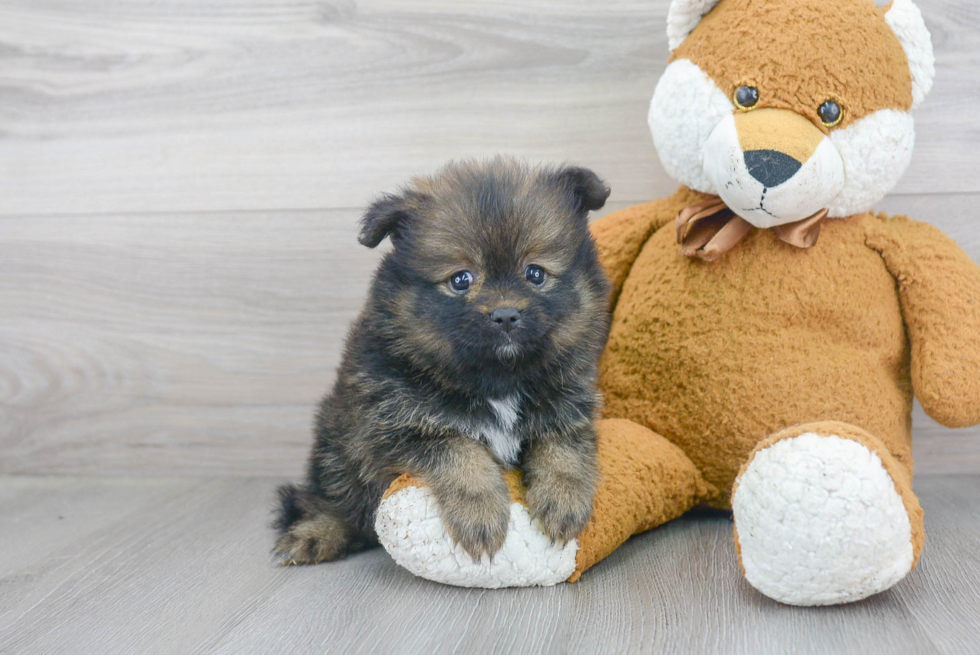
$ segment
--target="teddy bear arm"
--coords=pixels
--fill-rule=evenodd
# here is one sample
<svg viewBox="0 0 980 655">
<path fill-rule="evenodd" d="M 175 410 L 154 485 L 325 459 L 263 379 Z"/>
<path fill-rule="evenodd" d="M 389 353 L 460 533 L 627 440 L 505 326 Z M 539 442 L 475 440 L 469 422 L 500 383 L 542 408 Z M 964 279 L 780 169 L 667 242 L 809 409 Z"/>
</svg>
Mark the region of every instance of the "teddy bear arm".
<svg viewBox="0 0 980 655">
<path fill-rule="evenodd" d="M 880 234 L 871 236 L 869 243 L 880 252 L 887 267 L 896 280 L 904 319 L 911 348 L 911 371 L 913 388 L 925 411 L 936 420 L 947 427 L 966 427 L 980 423 L 980 288 L 980 268 L 948 237 L 932 226 L 903 218 L 886 221 Z"/>
<path fill-rule="evenodd" d="M 673 222 L 678 212 L 685 207 L 701 201 L 704 196 L 682 186 L 676 193 L 669 197 L 619 210 L 593 222 L 590 228 L 598 249 L 600 260 L 612 286 L 611 298 L 614 305 L 634 262 L 648 239 L 657 231 Z"/>
</svg>

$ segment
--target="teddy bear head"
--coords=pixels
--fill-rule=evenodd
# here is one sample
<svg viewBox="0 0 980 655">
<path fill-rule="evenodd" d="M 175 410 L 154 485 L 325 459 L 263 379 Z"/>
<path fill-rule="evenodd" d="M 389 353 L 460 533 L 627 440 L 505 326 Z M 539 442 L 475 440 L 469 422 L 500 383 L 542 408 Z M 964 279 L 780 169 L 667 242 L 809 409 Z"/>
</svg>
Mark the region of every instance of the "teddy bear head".
<svg viewBox="0 0 980 655">
<path fill-rule="evenodd" d="M 799 221 L 828 208 L 830 217 L 844 217 L 867 211 L 897 183 L 910 161 L 914 138 L 914 124 L 910 112 L 930 91 L 935 70 L 931 39 L 918 8 L 909 0 L 896 0 L 881 8 L 872 0 L 673 0 L 667 17 L 671 60 L 655 90 L 648 117 L 656 148 L 668 173 L 694 190 L 719 195 L 732 210 L 754 226 L 764 228 Z"/>
</svg>

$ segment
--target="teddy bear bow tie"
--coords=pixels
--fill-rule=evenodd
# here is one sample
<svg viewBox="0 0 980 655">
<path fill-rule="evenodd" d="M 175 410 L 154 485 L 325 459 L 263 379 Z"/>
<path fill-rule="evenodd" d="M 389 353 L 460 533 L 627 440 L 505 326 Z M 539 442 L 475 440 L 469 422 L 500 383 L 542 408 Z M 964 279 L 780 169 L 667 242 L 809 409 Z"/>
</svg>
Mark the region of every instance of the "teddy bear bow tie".
<svg viewBox="0 0 980 655">
<path fill-rule="evenodd" d="M 675 222 L 678 244 L 683 255 L 714 262 L 734 247 L 754 226 L 736 214 L 718 196 L 712 196 L 702 202 L 682 209 L 678 214 Z M 828 214 L 828 209 L 823 209 L 808 218 L 770 228 L 780 240 L 799 248 L 811 248 L 818 240 L 821 224 Z"/>
</svg>

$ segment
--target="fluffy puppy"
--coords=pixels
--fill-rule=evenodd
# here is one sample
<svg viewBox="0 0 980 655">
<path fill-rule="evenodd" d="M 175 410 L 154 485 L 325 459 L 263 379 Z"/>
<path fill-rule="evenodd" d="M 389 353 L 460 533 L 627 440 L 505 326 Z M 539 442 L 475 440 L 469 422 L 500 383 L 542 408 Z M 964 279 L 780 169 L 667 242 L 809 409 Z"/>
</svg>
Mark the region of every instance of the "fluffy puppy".
<svg viewBox="0 0 980 655">
<path fill-rule="evenodd" d="M 434 176 L 415 179 L 397 195 L 385 195 L 368 209 L 361 222 L 360 243 L 373 249 L 387 237 L 394 244 L 376 272 L 366 305 L 349 333 L 335 386 L 322 402 L 316 418 L 315 437 L 305 484 L 282 486 L 276 524 L 280 536 L 274 550 L 284 563 L 316 563 L 335 559 L 377 544 L 373 523 L 381 495 L 395 477 L 406 471 L 431 485 L 449 535 L 475 558 L 498 551 L 507 533 L 510 500 L 500 466 L 519 466 L 525 473 L 528 506 L 546 534 L 558 542 L 576 537 L 591 516 L 596 475 L 594 418 L 600 402 L 596 389 L 597 363 L 608 333 L 607 284 L 586 222 L 589 211 L 602 207 L 610 191 L 592 171 L 576 167 L 534 168 L 506 158 L 489 161 L 450 164 Z"/>
</svg>

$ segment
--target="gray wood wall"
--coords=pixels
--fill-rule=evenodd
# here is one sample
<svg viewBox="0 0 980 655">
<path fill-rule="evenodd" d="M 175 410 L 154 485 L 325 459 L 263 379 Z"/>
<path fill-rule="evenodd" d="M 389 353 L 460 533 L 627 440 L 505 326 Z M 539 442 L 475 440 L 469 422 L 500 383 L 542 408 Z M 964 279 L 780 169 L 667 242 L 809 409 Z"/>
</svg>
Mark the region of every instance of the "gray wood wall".
<svg viewBox="0 0 980 655">
<path fill-rule="evenodd" d="M 356 245 L 353 224 L 370 197 L 451 158 L 511 152 L 536 160 L 567 160 L 591 166 L 613 186 L 610 210 L 658 197 L 676 187 L 659 166 L 646 126 L 646 105 L 666 60 L 666 0 L 366 0 L 0 0 L 0 473 L 176 475 L 299 474 L 307 450 L 312 407 L 332 379 L 346 325 L 356 312 L 378 254 Z M 917 113 L 918 144 L 912 167 L 881 209 L 934 222 L 980 261 L 980 113 L 980 9 L 973 0 L 918 0 L 935 40 L 938 73 L 934 91 Z M 947 431 L 916 412 L 916 455 L 919 472 L 980 472 L 980 430 Z"/>
</svg>

